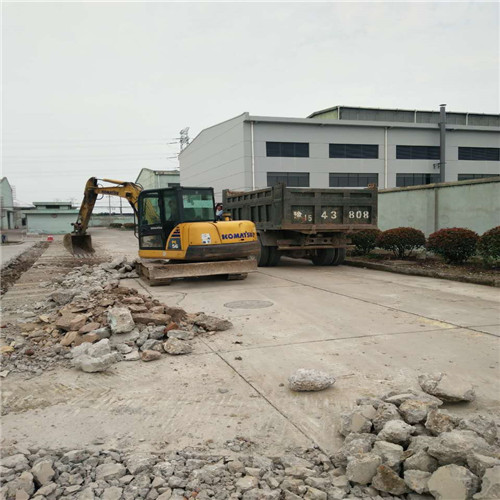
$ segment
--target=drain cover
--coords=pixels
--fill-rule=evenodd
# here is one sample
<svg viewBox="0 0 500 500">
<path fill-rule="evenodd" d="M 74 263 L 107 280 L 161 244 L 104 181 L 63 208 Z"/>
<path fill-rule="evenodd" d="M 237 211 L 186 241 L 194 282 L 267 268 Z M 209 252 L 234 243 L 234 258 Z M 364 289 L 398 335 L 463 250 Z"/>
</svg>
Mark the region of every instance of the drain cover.
<svg viewBox="0 0 500 500">
<path fill-rule="evenodd" d="M 245 300 L 239 301 L 229 302 L 223 305 L 226 307 L 238 309 L 253 309 L 264 308 L 272 306 L 273 302 L 268 301 L 252 300 Z"/>
</svg>

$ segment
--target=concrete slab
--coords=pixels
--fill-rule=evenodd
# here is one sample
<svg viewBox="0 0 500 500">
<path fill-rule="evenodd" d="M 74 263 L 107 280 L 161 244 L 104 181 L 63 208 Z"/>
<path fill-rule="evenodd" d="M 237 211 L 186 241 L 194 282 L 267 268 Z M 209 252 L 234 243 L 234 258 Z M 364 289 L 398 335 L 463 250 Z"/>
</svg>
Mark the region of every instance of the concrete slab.
<svg viewBox="0 0 500 500">
<path fill-rule="evenodd" d="M 87 447 L 97 443 L 106 448 L 129 448 L 163 451 L 214 441 L 214 451 L 225 451 L 224 442 L 242 436 L 259 443 L 257 448 L 271 455 L 286 446 L 309 446 L 313 443 L 278 411 L 219 356 L 212 354 L 166 357 L 154 362 L 125 362 L 114 365 L 108 373 L 88 374 L 69 369 L 46 373 L 39 377 L 24 382 L 9 377 L 2 382 L 3 407 L 9 407 L 11 412 L 2 418 L 2 434 L 27 446 L 50 448 L 55 444 L 71 448 Z M 44 432 L 33 431 L 44 428 Z"/>
<path fill-rule="evenodd" d="M 302 283 L 311 288 L 316 288 L 340 296 L 344 296 L 364 302 L 381 305 L 409 313 L 448 323 L 457 326 L 470 326 L 474 324 L 495 324 L 500 322 L 500 290 L 486 286 L 451 282 L 446 280 L 399 275 L 377 271 L 358 269 L 364 277 L 364 281 L 359 281 L 360 275 L 355 272 L 345 270 L 345 267 L 320 269 L 305 267 L 301 269 L 296 266 L 288 265 L 259 271 L 275 277 L 282 277 L 286 275 L 286 279 L 294 283 Z M 379 274 L 393 274 L 389 282 L 384 275 L 380 278 Z M 346 282 L 350 276 L 356 278 L 351 282 Z M 302 273 L 307 269 L 307 274 Z M 432 281 L 432 285 L 427 282 Z"/>
<path fill-rule="evenodd" d="M 498 291 L 489 287 L 343 267 L 322 269 L 296 262 L 251 273 L 246 281 L 228 282 L 217 279 L 183 280 L 166 287 L 147 287 L 141 280 L 124 280 L 123 285 L 132 285 L 171 305 L 179 305 L 189 312 L 202 311 L 231 319 L 234 329 L 197 339 L 195 354 L 148 363 L 119 363 L 107 374 L 90 374 L 60 369 L 27 381 L 11 375 L 2 381 L 5 402 L 12 411 L 3 417 L 2 432 L 25 445 L 81 447 L 98 442 L 107 447 L 164 450 L 213 440 L 214 450 L 223 450 L 225 441 L 241 435 L 255 442 L 256 449 L 273 455 L 290 446 L 317 444 L 333 452 L 340 441 L 337 429 L 340 413 L 361 395 L 378 395 L 393 388 L 416 387 L 418 373 L 442 371 L 466 377 L 477 386 L 478 400 L 471 404 L 454 406 L 452 411 L 460 413 L 475 411 L 496 416 L 500 413 L 500 341 L 495 335 L 500 324 Z M 292 393 L 284 385 L 291 371 L 301 367 L 315 367 L 332 373 L 338 379 L 334 388 L 314 394 Z M 131 232 L 93 229 L 95 245 L 101 256 L 136 255 L 137 244 Z M 251 300 L 272 302 L 270 307 L 251 309 L 227 307 L 226 303 Z"/>
<path fill-rule="evenodd" d="M 472 325 L 470 328 L 476 331 L 487 333 L 500 337 L 500 324 L 495 324 L 497 325 L 486 325 L 476 326 Z"/>
<path fill-rule="evenodd" d="M 477 401 L 467 405 L 453 405 L 454 413 L 470 413 L 478 410 L 495 418 L 499 413 L 500 382 L 497 377 L 499 368 L 498 345 L 497 339 L 464 329 L 445 330 L 377 336 L 361 339 L 344 339 L 292 345 L 242 349 L 237 352 L 221 353 L 222 357 L 291 421 L 328 451 L 334 451 L 343 441 L 337 432 L 339 415 L 353 405 L 358 397 L 379 395 L 393 389 L 419 388 L 417 378 L 419 373 L 440 370 L 465 377 L 477 387 Z M 316 368 L 332 374 L 337 380 L 333 387 L 325 391 L 314 393 L 294 393 L 287 388 L 287 377 L 298 368 Z"/>
<path fill-rule="evenodd" d="M 37 240 L 29 240 L 24 242 L 16 244 L 5 244 L 0 246 L 0 267 L 6 266 L 16 258 L 31 248 L 39 241 Z"/>
</svg>

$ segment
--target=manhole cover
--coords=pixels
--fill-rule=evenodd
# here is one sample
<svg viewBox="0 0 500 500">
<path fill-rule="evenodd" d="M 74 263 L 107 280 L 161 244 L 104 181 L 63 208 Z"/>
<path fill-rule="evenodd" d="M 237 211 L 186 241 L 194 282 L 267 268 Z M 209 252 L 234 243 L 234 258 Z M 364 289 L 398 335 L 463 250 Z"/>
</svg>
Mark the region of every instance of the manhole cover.
<svg viewBox="0 0 500 500">
<path fill-rule="evenodd" d="M 229 302 L 223 305 L 228 308 L 245 309 L 253 309 L 264 308 L 272 306 L 273 302 L 268 301 L 252 300 L 245 300 L 239 301 Z"/>
</svg>

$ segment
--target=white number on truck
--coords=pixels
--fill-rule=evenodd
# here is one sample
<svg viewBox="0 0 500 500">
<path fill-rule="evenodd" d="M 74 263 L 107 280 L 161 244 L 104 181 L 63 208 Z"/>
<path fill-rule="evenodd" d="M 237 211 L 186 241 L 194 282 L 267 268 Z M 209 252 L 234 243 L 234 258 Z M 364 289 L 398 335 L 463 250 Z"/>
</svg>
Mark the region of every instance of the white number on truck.
<svg viewBox="0 0 500 500">
<path fill-rule="evenodd" d="M 328 219 L 329 217 L 332 221 L 333 220 L 337 219 L 337 211 L 333 210 L 328 213 L 327 215 L 327 211 L 323 211 L 322 215 L 320 216 L 324 219 Z"/>
<path fill-rule="evenodd" d="M 368 219 L 369 217 L 369 211 L 365 211 L 359 210 L 355 211 L 351 210 L 352 211 L 349 211 L 348 215 L 350 219 Z"/>
</svg>

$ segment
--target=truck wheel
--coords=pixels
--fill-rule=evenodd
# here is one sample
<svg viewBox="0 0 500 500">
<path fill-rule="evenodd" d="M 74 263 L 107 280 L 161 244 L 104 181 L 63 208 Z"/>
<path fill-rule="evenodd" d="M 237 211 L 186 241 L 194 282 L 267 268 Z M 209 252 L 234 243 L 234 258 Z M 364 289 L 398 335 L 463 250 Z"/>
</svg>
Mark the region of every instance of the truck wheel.
<svg viewBox="0 0 500 500">
<path fill-rule="evenodd" d="M 258 267 L 266 267 L 270 264 L 268 264 L 270 257 L 270 250 L 269 252 L 270 247 L 263 246 L 261 242 L 260 243 L 260 251 L 258 255 L 257 256 L 257 263 Z"/>
<path fill-rule="evenodd" d="M 267 266 L 272 267 L 276 266 L 279 263 L 281 255 L 277 248 L 278 247 L 270 246 L 272 247 L 267 247 L 269 251 L 269 257 L 268 261 Z"/>
<path fill-rule="evenodd" d="M 335 249 L 318 249 L 312 257 L 311 259 L 314 265 L 321 266 L 326 266 L 331 265 L 335 256 Z"/>
<path fill-rule="evenodd" d="M 335 255 L 331 264 L 332 266 L 336 266 L 340 265 L 344 262 L 346 254 L 346 249 L 344 248 L 336 248 L 335 251 Z"/>
</svg>

